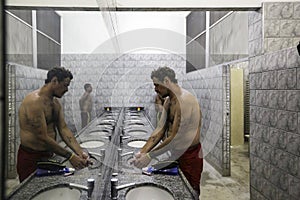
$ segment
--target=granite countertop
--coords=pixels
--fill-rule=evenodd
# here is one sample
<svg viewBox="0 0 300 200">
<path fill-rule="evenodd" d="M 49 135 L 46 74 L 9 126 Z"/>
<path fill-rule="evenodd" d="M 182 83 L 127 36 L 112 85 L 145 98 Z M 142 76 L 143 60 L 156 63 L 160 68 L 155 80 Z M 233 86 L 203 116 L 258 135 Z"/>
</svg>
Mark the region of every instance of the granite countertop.
<svg viewBox="0 0 300 200">
<path fill-rule="evenodd" d="M 184 179 L 182 179 L 182 175 L 181 170 L 178 175 L 170 175 L 156 174 L 148 175 L 142 174 L 142 170 L 129 165 L 128 158 L 124 158 L 126 159 L 122 159 L 121 167 L 119 167 L 118 174 L 115 178 L 118 178 L 118 185 L 122 185 L 130 183 L 135 183 L 138 185 L 152 185 L 164 189 L 170 193 L 176 200 L 189 200 L 194 199 L 193 195 L 190 191 Z M 126 193 L 132 188 L 122 189 L 118 192 L 120 200 L 125 200 Z"/>
<path fill-rule="evenodd" d="M 86 168 L 75 172 L 74 175 L 69 176 L 65 177 L 63 175 L 59 175 L 40 177 L 35 177 L 34 175 L 30 177 L 22 184 L 20 186 L 8 199 L 15 200 L 29 200 L 33 197 L 40 192 L 49 188 L 50 187 L 61 187 L 65 185 L 63 184 L 74 183 L 79 184 L 85 186 L 87 185 L 87 182 L 86 182 L 88 178 L 94 178 L 95 180 L 95 186 L 99 185 L 98 178 L 98 170 L 89 170 Z M 87 199 L 87 195 L 86 191 L 81 193 L 81 198 L 79 199 Z"/>
<path fill-rule="evenodd" d="M 137 152 L 138 148 L 133 148 L 127 145 L 129 142 L 137 140 L 146 140 L 152 132 L 153 128 L 145 116 L 141 114 L 141 120 L 145 125 L 139 129 L 146 130 L 147 133 L 141 136 L 130 135 L 130 137 L 122 139 L 122 144 L 119 144 L 120 140 L 119 134 L 121 129 L 115 127 L 114 132 L 110 141 L 108 137 L 95 137 L 88 134 L 104 119 L 100 117 L 94 120 L 79 134 L 77 139 L 81 142 L 95 140 L 100 140 L 105 144 L 98 148 L 88 149 L 88 151 L 101 154 L 101 149 L 105 149 L 105 158 L 100 166 L 93 168 L 85 168 L 81 170 L 75 171 L 74 175 L 68 176 L 58 175 L 41 177 L 37 177 L 33 175 L 26 180 L 10 195 L 8 199 L 13 200 L 28 200 L 41 191 L 45 190 L 50 187 L 57 187 L 69 183 L 74 183 L 86 186 L 88 177 L 95 179 L 95 187 L 92 195 L 92 199 L 102 199 L 100 200 L 110 199 L 110 180 L 113 172 L 117 172 L 118 184 L 121 185 L 133 182 L 137 184 L 152 184 L 165 189 L 171 193 L 176 200 L 188 200 L 195 199 L 197 196 L 191 188 L 191 187 L 179 169 L 179 175 L 170 175 L 154 174 L 150 176 L 142 174 L 142 171 L 129 164 L 128 160 L 134 155 L 132 154 L 125 156 L 119 159 L 117 149 L 122 149 L 122 154 L 128 152 Z M 123 200 L 130 189 L 129 188 L 118 191 L 119 197 L 118 199 Z M 82 191 L 80 199 L 83 200 L 87 199 L 87 191 Z M 129 128 L 124 132 L 124 136 L 128 136 L 127 131 L 132 129 Z"/>
</svg>

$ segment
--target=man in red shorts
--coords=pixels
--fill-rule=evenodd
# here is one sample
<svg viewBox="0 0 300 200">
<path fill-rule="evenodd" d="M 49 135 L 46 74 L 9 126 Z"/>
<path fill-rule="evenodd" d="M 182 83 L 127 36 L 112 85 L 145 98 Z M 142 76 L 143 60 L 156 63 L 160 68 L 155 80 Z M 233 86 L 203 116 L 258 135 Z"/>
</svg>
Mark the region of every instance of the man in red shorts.
<svg viewBox="0 0 300 200">
<path fill-rule="evenodd" d="M 171 69 L 167 67 L 162 67 L 153 71 L 151 75 L 155 88 L 155 92 L 163 98 L 165 99 L 164 106 L 163 104 L 164 110 L 156 129 L 153 132 L 141 150 L 136 156 L 135 160 L 133 162 L 135 166 L 141 168 L 146 166 L 150 163 L 151 159 L 160 155 L 166 152 L 171 152 L 171 160 L 177 160 L 180 168 L 194 190 L 200 194 L 200 184 L 201 174 L 203 170 L 203 159 L 200 142 L 201 112 L 197 99 L 189 92 L 179 86 L 175 77 L 175 72 Z"/>
<path fill-rule="evenodd" d="M 75 169 L 80 169 L 86 167 L 90 162 L 86 153 L 84 153 L 73 134 L 67 126 L 65 122 L 62 107 L 58 99 L 62 97 L 67 91 L 73 76 L 70 71 L 62 67 L 55 67 L 48 71 L 44 86 L 39 89 L 28 94 L 21 103 L 19 110 L 19 118 L 21 143 L 19 147 L 17 161 L 17 170 L 20 182 L 24 181 L 24 180 L 37 169 L 37 161 L 44 160 L 50 158 L 54 153 L 68 159 Z M 56 129 L 63 140 L 72 151 L 72 152 L 59 145 L 56 141 Z"/>
</svg>

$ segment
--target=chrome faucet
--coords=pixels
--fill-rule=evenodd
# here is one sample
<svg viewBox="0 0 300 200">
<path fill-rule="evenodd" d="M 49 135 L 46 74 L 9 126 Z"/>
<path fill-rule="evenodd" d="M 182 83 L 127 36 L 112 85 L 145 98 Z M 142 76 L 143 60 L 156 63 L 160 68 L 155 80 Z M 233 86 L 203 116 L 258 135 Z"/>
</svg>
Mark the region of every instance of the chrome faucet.
<svg viewBox="0 0 300 200">
<path fill-rule="evenodd" d="M 120 155 L 122 157 L 130 155 L 133 155 L 134 153 L 132 150 L 131 152 L 127 152 Z"/>
<path fill-rule="evenodd" d="M 92 158 L 96 160 L 96 163 L 94 163 L 91 165 L 89 165 L 89 169 L 94 169 L 100 167 L 101 165 L 104 161 L 105 153 L 105 149 L 101 149 L 100 152 L 101 153 L 92 152 L 88 152 L 90 158 Z M 99 158 L 98 160 L 95 156 L 99 157 Z"/>
<path fill-rule="evenodd" d="M 121 162 L 122 161 L 122 157 L 130 155 L 134 155 L 134 152 L 133 151 L 127 152 L 122 154 L 122 149 L 120 148 L 116 151 L 118 151 L 118 161 Z"/>
<path fill-rule="evenodd" d="M 135 183 L 130 183 L 122 185 L 119 186 L 118 183 L 118 179 L 116 178 L 111 178 L 111 199 L 113 200 L 117 200 L 118 198 L 118 191 L 124 189 L 135 186 L 137 184 Z"/>
<path fill-rule="evenodd" d="M 88 179 L 87 182 L 87 186 L 82 185 L 73 183 L 69 183 L 69 187 L 72 188 L 73 188 L 81 190 L 87 191 L 87 195 L 88 199 L 91 199 L 92 193 L 94 188 L 94 184 L 95 180 L 93 179 Z"/>
<path fill-rule="evenodd" d="M 90 155 L 97 156 L 101 158 L 103 155 L 99 153 L 93 152 L 89 152 Z"/>
<path fill-rule="evenodd" d="M 132 136 L 126 136 L 120 135 L 120 144 L 122 144 L 124 139 L 127 139 L 131 137 Z"/>
</svg>

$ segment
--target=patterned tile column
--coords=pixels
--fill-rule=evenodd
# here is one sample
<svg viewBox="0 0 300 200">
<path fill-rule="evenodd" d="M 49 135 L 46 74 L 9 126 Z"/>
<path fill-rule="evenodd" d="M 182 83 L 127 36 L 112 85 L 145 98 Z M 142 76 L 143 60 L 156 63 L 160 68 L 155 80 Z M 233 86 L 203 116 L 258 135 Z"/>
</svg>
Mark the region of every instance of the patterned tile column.
<svg viewBox="0 0 300 200">
<path fill-rule="evenodd" d="M 299 199 L 300 193 L 300 131 L 299 127 L 300 107 L 300 89 L 299 85 L 300 79 L 299 73 L 300 69 L 300 57 L 297 52 L 296 45 L 299 41 L 299 35 L 298 26 L 300 23 L 300 5 L 297 1 L 292 3 L 264 3 L 261 18 L 263 23 L 261 29 L 263 33 L 261 37 L 264 45 L 262 54 L 257 53 L 253 53 L 249 59 L 250 87 L 250 189 L 251 199 L 281 199 L 294 200 Z M 249 27 L 257 21 L 255 17 L 260 11 L 249 14 Z M 251 48 L 250 41 L 249 42 L 249 49 Z"/>
</svg>

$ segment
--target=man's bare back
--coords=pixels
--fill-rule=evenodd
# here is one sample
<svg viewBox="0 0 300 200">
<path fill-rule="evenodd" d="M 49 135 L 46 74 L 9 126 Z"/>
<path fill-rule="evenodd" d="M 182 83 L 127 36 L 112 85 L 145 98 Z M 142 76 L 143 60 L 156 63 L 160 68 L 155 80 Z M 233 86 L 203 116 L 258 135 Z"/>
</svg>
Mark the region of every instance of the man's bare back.
<svg viewBox="0 0 300 200">
<path fill-rule="evenodd" d="M 175 148 L 178 147 L 189 144 L 190 147 L 199 144 L 200 138 L 201 116 L 201 114 L 198 103 L 195 97 L 189 92 L 181 88 L 181 94 L 176 96 L 170 103 L 168 110 L 166 111 L 167 115 L 167 120 L 168 126 L 167 133 L 168 137 L 173 131 L 173 125 L 174 123 L 178 124 L 178 129 L 174 131 L 176 131 L 176 135 L 180 137 L 180 142 L 173 143 L 175 144 Z"/>
</svg>

